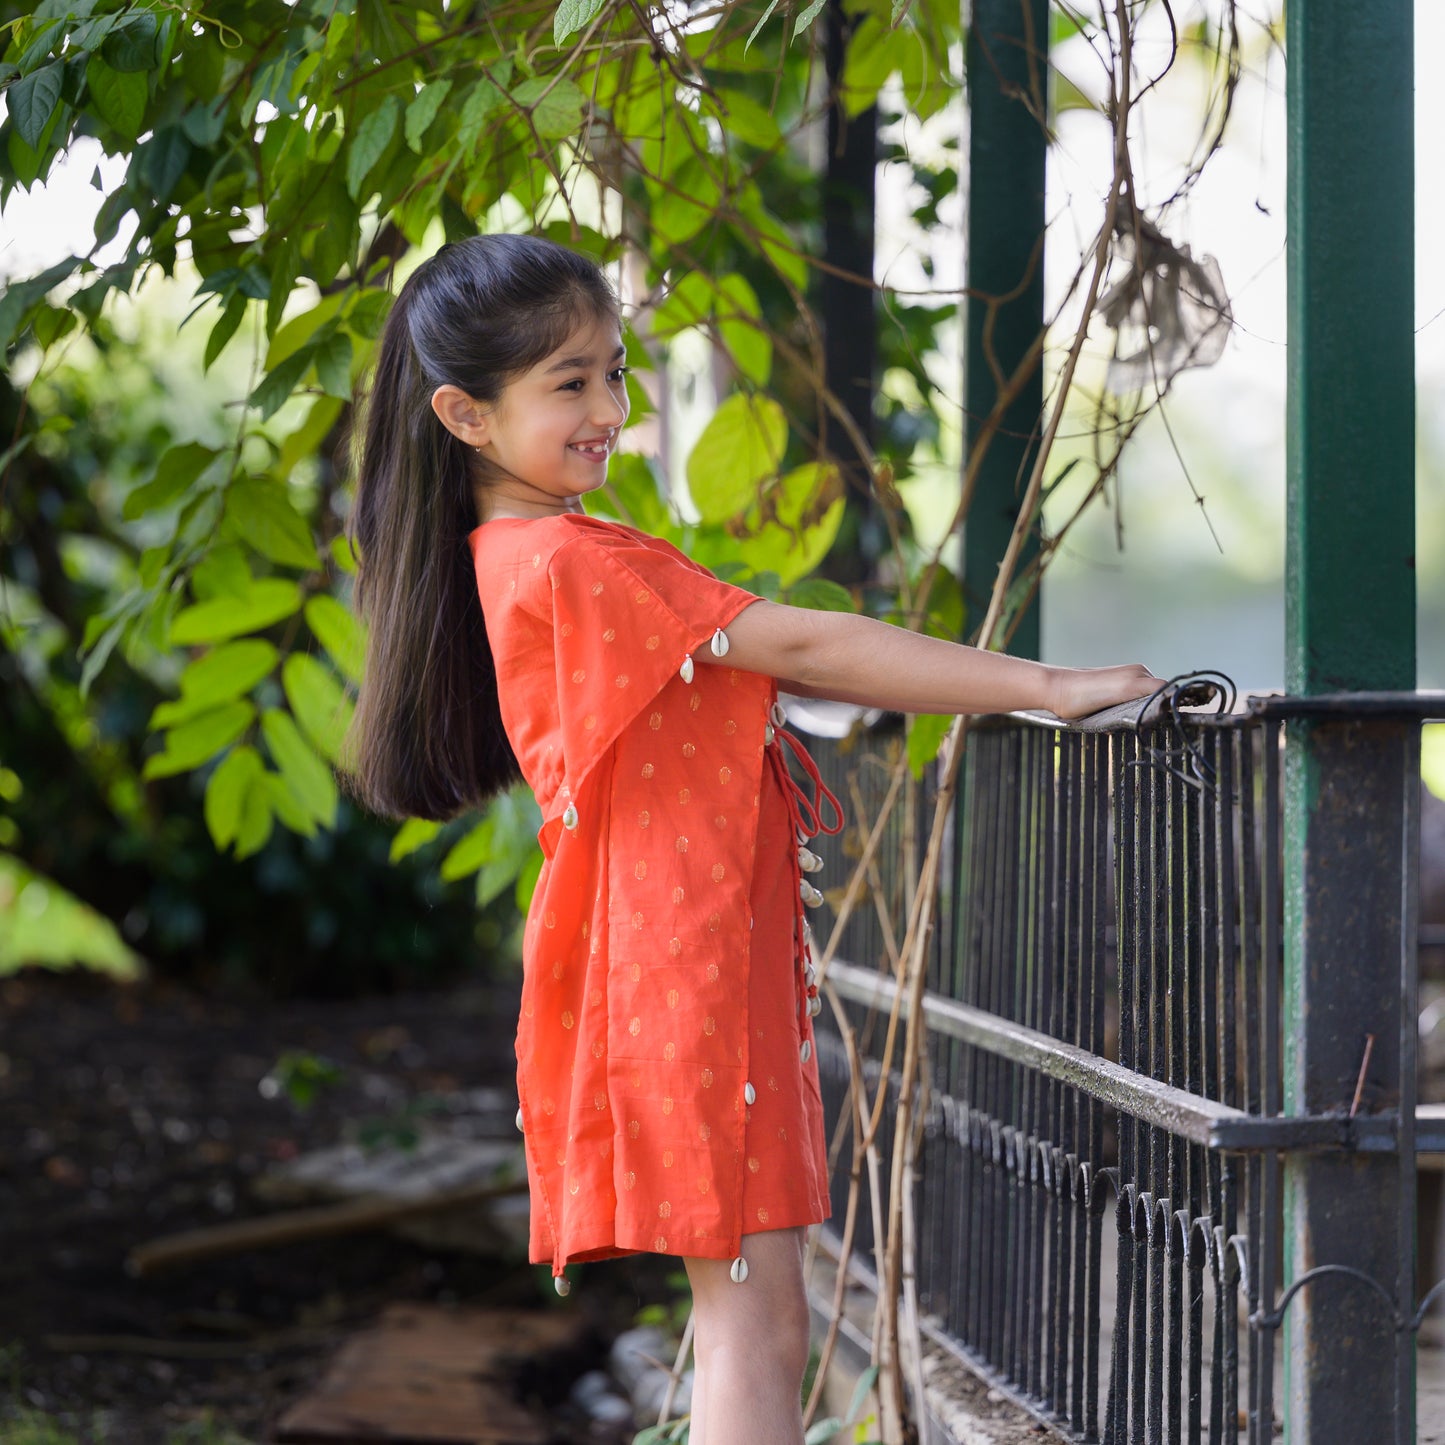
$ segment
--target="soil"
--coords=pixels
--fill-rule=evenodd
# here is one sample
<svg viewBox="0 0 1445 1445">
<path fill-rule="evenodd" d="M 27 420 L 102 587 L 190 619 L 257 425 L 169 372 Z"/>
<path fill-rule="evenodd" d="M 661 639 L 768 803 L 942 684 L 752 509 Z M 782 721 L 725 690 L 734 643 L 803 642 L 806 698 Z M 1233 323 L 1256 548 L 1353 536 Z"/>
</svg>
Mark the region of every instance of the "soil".
<svg viewBox="0 0 1445 1445">
<path fill-rule="evenodd" d="M 169 983 L 122 984 L 77 973 L 25 972 L 0 981 L 0 1422 L 22 1410 L 41 1412 L 97 1445 L 164 1445 L 174 1437 L 264 1442 L 281 1411 L 314 1383 L 339 1341 L 395 1301 L 577 1310 L 588 1326 L 580 1354 L 518 1384 L 518 1393 L 546 1411 L 559 1440 L 617 1441 L 618 1434 L 595 1433 L 565 1402 L 572 1377 L 600 1363 L 611 1337 L 668 1294 L 663 1262 L 643 1256 L 596 1268 L 564 1304 L 556 1300 L 548 1273 L 519 1261 L 423 1247 L 386 1232 L 355 1234 L 222 1258 L 136 1280 L 124 1270 L 129 1249 L 162 1234 L 270 1212 L 250 1188 L 268 1164 L 371 1131 L 405 1128 L 421 1105 L 512 1085 L 515 996 L 506 984 L 344 1001 L 217 1000 Z M 306 1108 L 263 1082 L 286 1050 L 305 1050 L 338 1064 L 341 1078 Z"/>
</svg>

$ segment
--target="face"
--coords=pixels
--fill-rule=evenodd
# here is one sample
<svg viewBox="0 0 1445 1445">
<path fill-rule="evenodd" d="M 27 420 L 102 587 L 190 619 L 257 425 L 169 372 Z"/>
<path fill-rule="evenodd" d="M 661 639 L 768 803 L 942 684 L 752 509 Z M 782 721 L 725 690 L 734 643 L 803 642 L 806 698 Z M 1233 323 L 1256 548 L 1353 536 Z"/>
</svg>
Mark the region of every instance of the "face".
<svg viewBox="0 0 1445 1445">
<path fill-rule="evenodd" d="M 497 403 L 479 414 L 472 443 L 490 464 L 484 499 L 488 514 L 536 515 L 577 509 L 579 496 L 599 488 L 606 479 L 608 461 L 628 414 L 623 346 L 617 319 L 603 316 L 581 325 L 558 349 L 507 385 Z"/>
</svg>

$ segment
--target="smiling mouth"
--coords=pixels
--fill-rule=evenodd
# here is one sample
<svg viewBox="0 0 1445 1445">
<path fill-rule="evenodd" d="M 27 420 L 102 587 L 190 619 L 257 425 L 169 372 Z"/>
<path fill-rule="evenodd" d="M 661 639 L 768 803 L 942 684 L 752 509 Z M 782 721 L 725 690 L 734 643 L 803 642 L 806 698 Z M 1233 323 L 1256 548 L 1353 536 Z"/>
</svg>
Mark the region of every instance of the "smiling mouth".
<svg viewBox="0 0 1445 1445">
<path fill-rule="evenodd" d="M 606 460 L 610 452 L 610 442 L 606 439 L 598 439 L 579 443 L 569 444 L 569 448 L 592 460 Z"/>
</svg>

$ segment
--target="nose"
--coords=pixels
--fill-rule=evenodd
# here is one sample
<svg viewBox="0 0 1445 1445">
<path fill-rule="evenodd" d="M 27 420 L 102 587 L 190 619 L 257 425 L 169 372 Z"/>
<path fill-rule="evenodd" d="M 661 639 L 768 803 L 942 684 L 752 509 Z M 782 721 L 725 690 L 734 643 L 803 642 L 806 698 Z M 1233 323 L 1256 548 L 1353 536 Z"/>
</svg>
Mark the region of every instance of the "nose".
<svg viewBox="0 0 1445 1445">
<path fill-rule="evenodd" d="M 624 382 L 620 382 L 615 385 L 608 385 L 604 387 L 594 406 L 594 422 L 601 426 L 620 429 L 629 414 L 629 404 Z"/>
</svg>

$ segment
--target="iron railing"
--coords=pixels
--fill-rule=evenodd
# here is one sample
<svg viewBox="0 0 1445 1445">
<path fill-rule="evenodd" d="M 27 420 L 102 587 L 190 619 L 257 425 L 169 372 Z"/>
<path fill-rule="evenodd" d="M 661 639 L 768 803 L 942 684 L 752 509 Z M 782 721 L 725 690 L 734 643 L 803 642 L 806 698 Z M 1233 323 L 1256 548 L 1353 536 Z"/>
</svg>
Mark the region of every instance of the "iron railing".
<svg viewBox="0 0 1445 1445">
<path fill-rule="evenodd" d="M 915 1267 L 928 1333 L 1068 1438 L 1114 1442 L 1269 1442 L 1275 1429 L 1275 1336 L 1289 1295 L 1281 1297 L 1281 1151 L 1326 1148 L 1395 1149 L 1393 1118 L 1355 1109 L 1318 1117 L 1281 1117 L 1281 722 L 1277 716 L 1174 714 L 1155 724 L 1084 732 L 1022 717 L 978 720 L 969 733 L 956 817 L 956 866 L 941 896 L 927 981 L 928 1089 L 915 1198 L 919 1237 Z M 926 786 L 890 823 L 869 902 L 853 915 L 828 976 L 856 1033 L 866 1078 L 876 1087 L 886 1014 L 897 991 L 889 961 L 933 801 Z M 871 739 L 849 749 L 813 744 L 825 776 L 867 829 L 887 788 L 889 740 Z M 818 1050 L 830 1118 L 848 1117 L 849 1066 L 841 1037 L 824 1010 Z M 1416 1148 L 1445 1148 L 1439 1109 L 1418 1117 Z M 853 1254 L 871 1279 L 872 1217 L 864 1208 Z M 830 878 L 845 877 L 857 837 L 832 842 Z M 848 1187 L 847 1150 L 834 1174 L 834 1219 L 843 1220 Z M 1401 1327 L 1401 1349 L 1410 1349 L 1424 1308 Z M 892 1110 L 885 1108 L 879 1150 L 890 1157 Z"/>
</svg>

